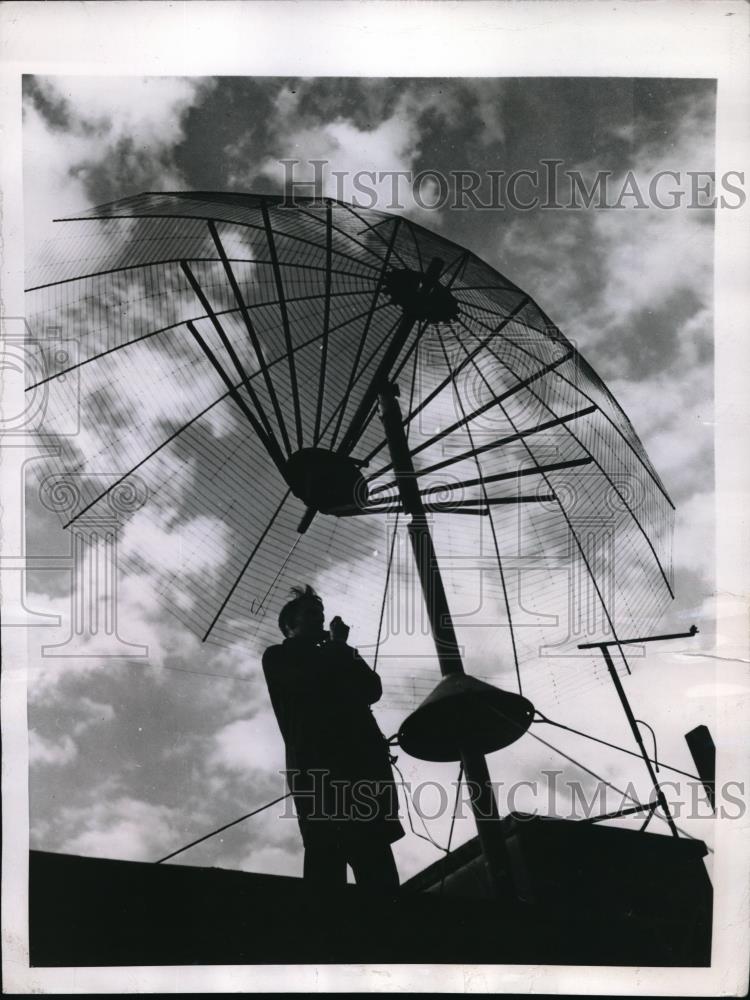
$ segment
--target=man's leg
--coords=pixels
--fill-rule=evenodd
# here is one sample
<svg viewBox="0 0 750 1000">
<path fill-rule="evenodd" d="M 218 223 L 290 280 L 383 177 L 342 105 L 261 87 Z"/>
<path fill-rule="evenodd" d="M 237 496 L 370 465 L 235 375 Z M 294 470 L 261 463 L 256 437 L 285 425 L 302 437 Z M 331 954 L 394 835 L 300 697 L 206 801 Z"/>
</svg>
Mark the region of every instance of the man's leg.
<svg viewBox="0 0 750 1000">
<path fill-rule="evenodd" d="M 353 871 L 356 883 L 360 887 L 379 892 L 391 893 L 397 891 L 400 884 L 398 872 L 390 843 L 377 841 L 370 844 L 360 846 L 350 851 L 348 859 Z"/>
<path fill-rule="evenodd" d="M 304 852 L 303 875 L 305 880 L 317 886 L 324 887 L 339 885 L 345 885 L 347 880 L 346 867 L 346 857 L 339 848 L 315 845 L 306 847 Z"/>
</svg>

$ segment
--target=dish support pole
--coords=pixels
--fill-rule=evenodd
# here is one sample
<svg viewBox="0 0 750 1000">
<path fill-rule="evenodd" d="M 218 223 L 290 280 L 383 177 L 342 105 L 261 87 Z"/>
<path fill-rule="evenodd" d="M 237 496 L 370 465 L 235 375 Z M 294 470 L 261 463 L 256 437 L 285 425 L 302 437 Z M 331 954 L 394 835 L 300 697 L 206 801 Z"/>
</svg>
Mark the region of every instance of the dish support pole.
<svg viewBox="0 0 750 1000">
<path fill-rule="evenodd" d="M 389 381 L 379 385 L 378 396 L 380 413 L 403 508 L 410 517 L 408 532 L 434 639 L 442 676 L 465 672 L 424 505 L 421 499 L 398 400 L 398 386 Z M 479 839 L 491 885 L 496 897 L 500 896 L 501 872 L 508 872 L 505 843 L 500 827 L 500 817 L 484 754 L 467 744 L 461 751 L 465 779 L 468 786 Z"/>
</svg>

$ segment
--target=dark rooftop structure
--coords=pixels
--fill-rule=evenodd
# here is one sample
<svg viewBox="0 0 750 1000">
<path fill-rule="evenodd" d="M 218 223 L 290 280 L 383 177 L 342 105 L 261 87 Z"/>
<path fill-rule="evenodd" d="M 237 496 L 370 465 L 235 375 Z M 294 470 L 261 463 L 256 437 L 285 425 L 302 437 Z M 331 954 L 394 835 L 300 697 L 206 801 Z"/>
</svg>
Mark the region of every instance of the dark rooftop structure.
<svg viewBox="0 0 750 1000">
<path fill-rule="evenodd" d="M 32 966 L 99 966 L 211 964 L 442 963 L 685 966 L 710 965 L 712 890 L 703 861 L 707 849 L 702 842 L 585 823 L 513 814 L 502 821 L 509 864 L 503 876 L 504 898 L 492 900 L 478 841 L 474 838 L 403 884 L 397 897 L 371 896 L 352 884 L 320 897 L 300 878 L 218 869 L 81 857 L 33 851 L 30 857 L 30 941 Z"/>
</svg>

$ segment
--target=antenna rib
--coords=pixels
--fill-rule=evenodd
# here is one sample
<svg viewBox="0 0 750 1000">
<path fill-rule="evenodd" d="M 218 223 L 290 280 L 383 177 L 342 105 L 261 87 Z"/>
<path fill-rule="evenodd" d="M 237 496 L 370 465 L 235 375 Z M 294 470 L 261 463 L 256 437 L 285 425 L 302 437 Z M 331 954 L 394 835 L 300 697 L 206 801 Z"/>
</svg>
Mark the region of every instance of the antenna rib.
<svg viewBox="0 0 750 1000">
<path fill-rule="evenodd" d="M 605 410 L 598 406 L 593 398 L 575 383 L 561 372 L 555 371 L 557 376 L 595 406 L 624 442 L 633 453 L 671 507 L 675 509 L 673 503 L 659 479 L 635 448 L 615 422 Z M 537 358 L 520 344 L 513 342 L 514 346 L 536 360 Z M 574 352 L 577 364 L 584 364 L 590 367 L 581 356 Z M 490 328 L 478 318 L 472 318 L 474 322 L 488 330 Z M 477 337 L 474 331 L 470 331 L 475 338 Z"/>
<path fill-rule="evenodd" d="M 523 694 L 523 690 L 520 671 L 520 666 L 517 649 L 513 621 L 499 546 L 493 518 L 490 515 L 490 525 L 498 567 L 508 623 L 519 694 Z M 482 487 L 482 492 L 485 502 L 488 497 L 485 483 L 482 477 L 481 465 L 475 450 L 474 455 L 476 467 L 480 477 L 478 481 Z M 454 396 L 460 407 L 462 413 L 465 413 L 464 405 L 459 393 L 455 378 L 452 381 Z M 442 336 L 438 330 L 439 339 L 447 369 L 452 371 L 448 355 Z M 474 443 L 470 427 L 466 426 L 472 447 Z"/>
<path fill-rule="evenodd" d="M 560 416 L 535 426 L 468 450 L 416 471 L 417 476 L 423 476 L 486 452 L 562 424 L 578 419 L 595 411 L 596 407 L 594 405 Z M 368 483 L 390 469 L 392 465 L 388 464 L 368 478 Z"/>
<path fill-rule="evenodd" d="M 28 293 L 98 277 L 151 267 L 178 264 L 185 260 L 191 263 L 215 263 L 224 258 L 206 257 L 182 257 L 151 260 L 134 264 L 124 264 L 114 268 L 109 268 L 41 284 L 25 288 L 23 292 Z M 296 270 L 317 271 L 326 271 L 325 267 L 319 265 L 303 264 L 295 262 L 279 261 L 279 267 L 284 268 L 288 267 Z M 260 258 L 239 258 L 233 257 L 227 259 L 235 263 L 242 263 L 257 266 L 272 266 L 272 260 Z M 375 282 L 375 277 L 362 275 L 352 271 L 333 270 L 336 276 L 356 278 L 364 282 Z M 214 225 L 214 221 L 209 218 L 208 223 L 210 227 Z"/>
<path fill-rule="evenodd" d="M 201 641 L 205 642 L 228 603 L 265 538 L 275 522 L 278 515 L 289 496 L 291 491 L 287 490 L 278 505 L 247 559 L 246 560 L 232 586 L 222 602 L 203 637 Z"/>
<path fill-rule="evenodd" d="M 457 374 L 466 366 L 474 355 L 509 323 L 513 320 L 518 313 L 531 301 L 529 297 L 524 295 L 521 300 L 497 328 L 492 329 L 488 337 L 483 341 L 482 345 L 476 348 L 468 359 L 464 360 L 455 370 Z M 405 426 L 413 420 L 450 382 L 452 378 L 448 377 L 441 382 L 419 405 L 405 416 L 403 422 Z M 384 438 L 366 457 L 365 461 L 370 461 L 377 453 L 385 447 L 387 442 Z M 389 463 L 388 468 L 392 467 Z"/>
<path fill-rule="evenodd" d="M 596 592 L 605 615 L 612 634 L 618 646 L 619 653 L 629 671 L 627 660 L 618 639 L 617 632 L 596 578 L 586 557 L 583 546 L 578 535 L 573 526 L 563 504 L 559 504 L 559 507 L 579 551 L 582 560 Z M 525 439 L 521 439 L 524 447 L 530 459 L 536 463 L 536 459 Z M 498 404 L 501 408 L 506 419 L 516 431 L 515 424 L 500 401 Z M 552 492 L 553 488 L 547 477 L 547 473 L 542 473 L 545 483 Z M 480 376 L 486 383 L 485 377 L 472 358 L 472 363 Z M 459 339 L 458 340 L 463 350 L 467 350 Z"/>
<path fill-rule="evenodd" d="M 517 479 L 522 477 L 586 465 L 594 461 L 589 457 L 569 460 L 542 466 L 537 465 L 515 469 L 511 471 L 486 476 L 481 474 L 479 478 L 441 484 L 432 487 L 432 489 L 444 489 L 459 490 L 483 484 Z M 370 495 L 381 492 L 396 485 L 395 480 L 390 483 L 375 487 L 370 491 Z M 468 453 L 468 457 L 476 458 L 481 448 Z M 426 475 L 426 470 L 415 471 L 415 476 L 420 477 Z M 429 494 L 421 493 L 423 497 Z M 472 432 L 468 429 L 470 437 Z"/>
<path fill-rule="evenodd" d="M 239 407 L 248 420 L 282 475 L 284 471 L 285 460 L 276 443 L 268 438 L 261 424 L 234 386 L 211 349 L 191 321 L 187 321 L 186 325 L 202 350 L 227 387 L 229 394 Z"/>
<path fill-rule="evenodd" d="M 181 319 L 172 324 L 133 338 L 123 343 L 107 349 L 66 368 L 52 374 L 26 387 L 25 391 L 29 391 L 52 380 L 84 366 L 103 357 L 160 334 L 179 328 L 188 321 Z M 279 304 L 277 299 L 246 305 L 247 310 L 261 309 L 274 306 Z M 322 295 L 306 295 L 287 299 L 287 302 L 315 301 L 323 297 Z M 348 291 L 332 293 L 330 297 L 370 295 L 369 291 L 352 292 Z M 361 313 L 344 321 L 331 330 L 338 329 L 367 315 L 368 309 Z M 240 310 L 236 308 L 215 311 L 216 316 L 234 315 Z M 300 344 L 292 350 L 296 351 L 320 339 L 319 335 Z M 208 318 L 207 314 L 189 318 L 193 323 Z M 272 367 L 279 359 L 269 362 L 268 368 Z M 286 353 L 280 358 L 286 361 Z"/>
<path fill-rule="evenodd" d="M 589 449 L 566 423 L 564 427 L 579 447 L 587 453 L 617 495 L 624 506 L 633 519 L 648 545 L 655 560 L 671 598 L 675 599 L 672 587 L 654 547 L 652 542 L 637 516 L 630 506 L 615 482 Z M 530 393 L 553 415 L 554 411 L 544 399 L 532 389 Z M 489 348 L 496 360 L 501 364 L 515 377 L 515 374 L 507 363 Z M 462 323 L 471 336 L 477 337 L 469 327 Z M 522 348 L 533 359 L 535 356 Z M 602 412 L 597 406 L 593 404 L 595 410 Z M 585 398 L 590 399 L 585 393 L 581 393 Z"/>
<path fill-rule="evenodd" d="M 291 454 L 291 447 L 276 391 L 269 373 L 267 364 L 262 347 L 237 281 L 228 259 L 216 226 L 213 221 L 209 220 L 208 225 L 210 233 L 219 253 L 223 266 L 242 316 L 268 391 L 287 454 Z M 326 308 L 330 306 L 330 295 L 326 296 Z M 330 289 L 330 275 L 327 285 Z"/>
<path fill-rule="evenodd" d="M 282 462 L 281 451 L 261 402 L 249 380 L 248 375 L 241 361 L 211 306 L 197 279 L 186 261 L 181 261 L 181 267 L 184 273 L 216 331 L 255 407 L 265 430 L 266 438 L 277 456 Z M 285 430 L 284 436 L 288 443 Z"/>
<path fill-rule="evenodd" d="M 332 251 L 332 207 L 330 203 L 326 207 L 326 279 L 323 330 L 323 336 L 318 393 L 313 438 L 313 443 L 317 445 L 320 438 L 320 425 L 325 387 L 330 316 L 331 269 Z"/>
<path fill-rule="evenodd" d="M 331 439 L 330 448 L 334 448 L 341 426 L 348 401 L 351 394 L 354 377 L 370 330 L 375 307 L 381 293 L 390 257 L 398 230 L 400 220 L 396 220 L 391 238 L 374 293 L 370 311 L 365 322 L 363 330 L 352 365 L 346 390 L 343 395 L 344 406 L 340 410 L 336 426 Z M 390 332 L 393 333 L 400 320 L 396 320 Z"/>
<path fill-rule="evenodd" d="M 262 216 L 264 223 L 269 251 L 271 257 L 274 276 L 277 291 L 279 308 L 287 351 L 290 381 L 293 398 L 298 447 L 303 448 L 303 436 L 299 390 L 297 383 L 292 341 L 285 294 L 267 205 L 264 199 L 261 205 Z"/>
</svg>

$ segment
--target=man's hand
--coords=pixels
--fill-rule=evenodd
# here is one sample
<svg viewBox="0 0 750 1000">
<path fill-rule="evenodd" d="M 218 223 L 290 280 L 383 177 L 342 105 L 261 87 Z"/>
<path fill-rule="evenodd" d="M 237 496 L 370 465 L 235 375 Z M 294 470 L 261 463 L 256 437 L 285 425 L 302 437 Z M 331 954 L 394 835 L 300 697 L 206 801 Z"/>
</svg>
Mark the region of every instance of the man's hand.
<svg viewBox="0 0 750 1000">
<path fill-rule="evenodd" d="M 330 635 L 332 641 L 346 643 L 350 629 L 348 625 L 343 622 L 340 616 L 335 616 L 330 623 Z"/>
</svg>

